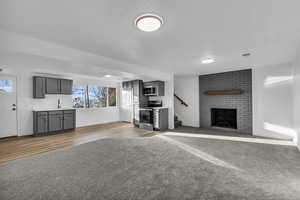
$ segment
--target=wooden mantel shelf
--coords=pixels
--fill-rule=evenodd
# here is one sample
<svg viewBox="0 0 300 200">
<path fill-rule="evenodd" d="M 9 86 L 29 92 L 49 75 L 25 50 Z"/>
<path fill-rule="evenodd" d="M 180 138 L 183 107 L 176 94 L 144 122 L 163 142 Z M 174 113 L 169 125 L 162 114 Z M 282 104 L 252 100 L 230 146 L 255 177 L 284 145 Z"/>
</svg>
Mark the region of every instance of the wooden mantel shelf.
<svg viewBox="0 0 300 200">
<path fill-rule="evenodd" d="M 235 95 L 242 94 L 242 90 L 238 89 L 234 89 L 232 90 L 223 90 L 207 91 L 204 93 L 207 95 Z"/>
</svg>

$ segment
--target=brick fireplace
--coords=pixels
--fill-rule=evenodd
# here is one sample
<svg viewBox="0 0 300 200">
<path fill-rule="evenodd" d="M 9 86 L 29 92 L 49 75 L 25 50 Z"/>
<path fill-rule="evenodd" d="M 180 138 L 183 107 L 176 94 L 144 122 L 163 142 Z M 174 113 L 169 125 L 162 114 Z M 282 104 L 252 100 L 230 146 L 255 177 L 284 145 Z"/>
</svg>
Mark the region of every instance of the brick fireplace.
<svg viewBox="0 0 300 200">
<path fill-rule="evenodd" d="M 200 104 L 200 126 L 204 128 L 211 128 L 220 127 L 234 130 L 240 133 L 248 134 L 252 134 L 252 72 L 250 68 L 249 70 L 244 70 L 221 73 L 205 75 L 199 76 Z"/>
</svg>

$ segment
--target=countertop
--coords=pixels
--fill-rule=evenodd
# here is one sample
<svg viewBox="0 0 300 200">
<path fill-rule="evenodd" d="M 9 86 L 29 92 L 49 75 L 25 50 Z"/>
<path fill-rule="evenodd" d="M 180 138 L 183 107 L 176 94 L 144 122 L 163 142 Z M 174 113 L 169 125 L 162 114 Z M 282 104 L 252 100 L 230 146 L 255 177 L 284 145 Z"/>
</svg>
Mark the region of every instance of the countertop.
<svg viewBox="0 0 300 200">
<path fill-rule="evenodd" d="M 163 109 L 168 109 L 168 107 L 146 107 L 144 108 L 140 108 L 140 110 L 142 110 L 145 109 L 143 110 L 148 109 L 156 110 Z"/>
<path fill-rule="evenodd" d="M 152 107 L 152 109 L 168 109 L 168 107 Z"/>
<path fill-rule="evenodd" d="M 51 109 L 43 108 L 33 109 L 34 112 L 41 111 L 56 111 L 71 110 L 77 110 L 75 108 L 67 107 L 65 108 L 59 108 L 61 109 L 55 108 L 49 108 Z"/>
</svg>

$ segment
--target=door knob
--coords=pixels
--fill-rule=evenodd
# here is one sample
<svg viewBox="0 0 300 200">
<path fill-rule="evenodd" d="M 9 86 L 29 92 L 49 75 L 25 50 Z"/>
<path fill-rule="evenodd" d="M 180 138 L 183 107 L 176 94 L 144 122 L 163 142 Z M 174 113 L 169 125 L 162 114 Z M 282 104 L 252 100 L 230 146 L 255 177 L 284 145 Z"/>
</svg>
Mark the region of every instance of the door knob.
<svg viewBox="0 0 300 200">
<path fill-rule="evenodd" d="M 12 108 L 13 111 L 17 110 L 15 109 L 17 108 Z"/>
<path fill-rule="evenodd" d="M 16 104 L 12 104 L 12 106 L 16 106 Z"/>
</svg>

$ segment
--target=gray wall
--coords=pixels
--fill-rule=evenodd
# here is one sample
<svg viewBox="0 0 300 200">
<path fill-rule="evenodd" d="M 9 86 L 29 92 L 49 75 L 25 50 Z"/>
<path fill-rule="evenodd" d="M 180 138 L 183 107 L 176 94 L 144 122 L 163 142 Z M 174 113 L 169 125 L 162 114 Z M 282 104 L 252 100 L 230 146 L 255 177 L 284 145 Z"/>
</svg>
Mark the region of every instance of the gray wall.
<svg viewBox="0 0 300 200">
<path fill-rule="evenodd" d="M 233 108 L 237 109 L 237 131 L 241 133 L 252 134 L 252 73 L 250 68 L 249 70 L 245 70 L 229 72 L 213 74 L 199 76 L 200 108 L 200 126 L 204 128 L 211 128 L 211 108 Z M 203 93 L 209 90 L 226 90 L 228 89 L 240 89 L 244 92 L 239 95 L 208 95 Z"/>
</svg>

